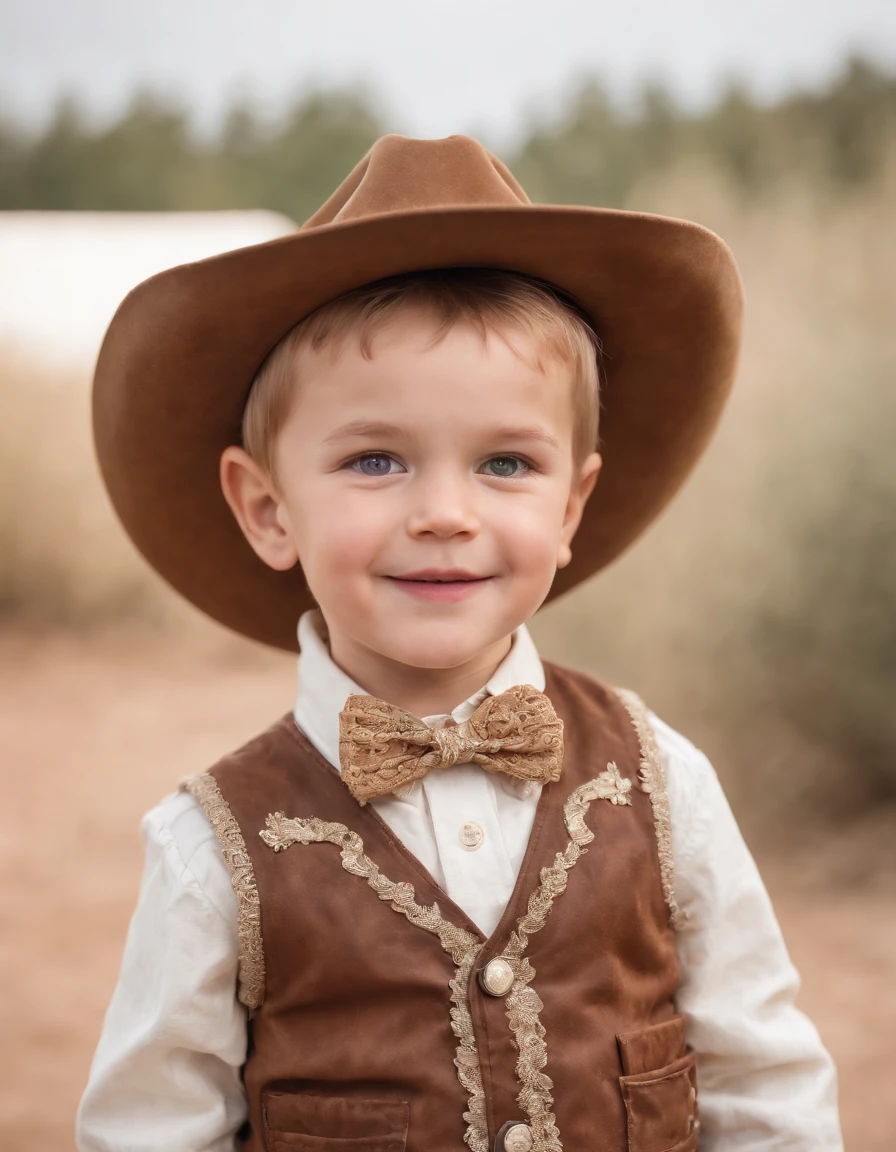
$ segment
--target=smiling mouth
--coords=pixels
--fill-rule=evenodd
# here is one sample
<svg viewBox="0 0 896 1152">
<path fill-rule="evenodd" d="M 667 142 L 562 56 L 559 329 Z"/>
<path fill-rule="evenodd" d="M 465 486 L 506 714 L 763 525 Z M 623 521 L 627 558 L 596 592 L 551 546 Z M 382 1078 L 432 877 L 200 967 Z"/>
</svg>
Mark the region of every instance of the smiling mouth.
<svg viewBox="0 0 896 1152">
<path fill-rule="evenodd" d="M 491 580 L 492 576 L 479 576 L 466 572 L 431 574 L 423 572 L 401 576 L 389 577 L 393 583 L 407 594 L 418 600 L 447 603 L 456 603 L 474 594 L 474 590 Z"/>
<path fill-rule="evenodd" d="M 490 579 L 490 576 L 481 576 L 462 570 L 429 571 L 423 570 L 418 572 L 389 577 L 404 582 L 427 583 L 464 583 L 475 582 Z"/>
</svg>

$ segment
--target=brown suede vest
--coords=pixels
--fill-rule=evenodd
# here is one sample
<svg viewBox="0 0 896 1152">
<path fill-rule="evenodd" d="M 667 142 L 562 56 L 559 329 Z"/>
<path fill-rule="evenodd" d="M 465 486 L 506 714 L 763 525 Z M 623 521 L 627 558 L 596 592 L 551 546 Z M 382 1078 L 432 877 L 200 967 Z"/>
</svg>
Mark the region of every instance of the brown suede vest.
<svg viewBox="0 0 896 1152">
<path fill-rule="evenodd" d="M 487 941 L 369 805 L 362 808 L 289 716 L 186 786 L 202 803 L 220 839 L 239 901 L 240 999 L 251 1008 L 249 1052 L 243 1075 L 250 1109 L 244 1146 L 255 1152 L 461 1152 L 465 1142 L 473 1152 L 695 1152 L 698 1135 L 695 1067 L 674 1002 L 678 973 L 671 920 L 675 913 L 665 780 L 642 704 L 629 694 L 618 694 L 585 674 L 545 662 L 546 692 L 564 724 L 564 760 L 560 781 L 543 787 L 523 865 L 499 926 Z M 485 991 L 480 973 L 497 956 L 504 964 L 488 971 L 513 981 L 499 996 Z"/>
</svg>

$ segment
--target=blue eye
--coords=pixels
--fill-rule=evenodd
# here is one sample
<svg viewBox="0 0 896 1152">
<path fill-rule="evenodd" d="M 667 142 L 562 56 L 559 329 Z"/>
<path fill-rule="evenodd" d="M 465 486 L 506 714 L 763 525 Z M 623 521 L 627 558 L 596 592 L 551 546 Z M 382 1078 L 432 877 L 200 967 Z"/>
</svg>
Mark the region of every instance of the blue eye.
<svg viewBox="0 0 896 1152">
<path fill-rule="evenodd" d="M 494 468 L 492 475 L 504 478 L 510 478 L 515 476 L 528 469 L 528 467 L 523 460 L 514 456 L 499 456 L 491 459 L 487 464 Z"/>
<path fill-rule="evenodd" d="M 352 467 L 366 476 L 384 476 L 390 474 L 392 464 L 397 462 L 391 457 L 383 453 L 368 453 L 352 461 Z"/>
</svg>

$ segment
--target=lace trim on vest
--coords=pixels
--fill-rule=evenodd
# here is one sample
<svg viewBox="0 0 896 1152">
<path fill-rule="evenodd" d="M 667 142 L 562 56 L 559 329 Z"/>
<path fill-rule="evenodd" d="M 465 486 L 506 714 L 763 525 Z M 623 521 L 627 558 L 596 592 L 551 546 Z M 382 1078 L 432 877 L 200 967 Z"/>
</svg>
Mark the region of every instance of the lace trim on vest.
<svg viewBox="0 0 896 1152">
<path fill-rule="evenodd" d="M 563 1152 L 553 1112 L 552 1081 L 543 1071 L 547 1061 L 545 1030 L 538 1016 L 544 1005 L 531 985 L 536 972 L 524 954 L 529 938 L 544 927 L 555 899 L 566 890 L 569 871 L 587 850 L 586 846 L 594 839 L 594 833 L 586 826 L 584 816 L 594 799 L 606 799 L 617 805 L 632 804 L 629 795 L 632 782 L 621 776 L 614 762 L 598 777 L 576 789 L 564 803 L 564 819 L 570 839 L 565 851 L 556 854 L 554 864 L 541 870 L 541 882 L 529 899 L 526 911 L 500 954 L 511 965 L 515 980 L 505 1004 L 518 1055 L 516 1070 L 521 1090 L 516 1100 L 528 1118 L 533 1137 L 532 1152 Z"/>
<path fill-rule="evenodd" d="M 381 874 L 376 864 L 364 854 L 363 840 L 343 824 L 316 819 L 289 819 L 282 812 L 267 816 L 267 829 L 259 833 L 263 841 L 275 851 L 283 851 L 295 843 L 331 842 L 340 848 L 343 868 L 352 874 L 364 878 L 380 899 L 402 914 L 413 924 L 437 936 L 443 949 L 450 955 L 458 970 L 449 984 L 452 1006 L 450 1012 L 452 1029 L 459 1042 L 455 1062 L 459 1081 L 469 1096 L 469 1110 L 462 1115 L 468 1126 L 464 1139 L 472 1152 L 488 1152 L 488 1138 L 481 1070 L 467 994 L 470 972 L 481 945 L 475 936 L 442 918 L 437 904 L 422 906 L 416 903 L 414 887 L 406 882 L 392 882 Z"/>
<path fill-rule="evenodd" d="M 614 689 L 628 712 L 638 737 L 641 751 L 640 782 L 642 790 L 650 796 L 653 812 L 663 893 L 670 912 L 670 923 L 673 928 L 679 928 L 684 918 L 675 898 L 675 878 L 671 834 L 671 820 L 665 773 L 661 763 L 655 734 L 649 720 L 646 706 L 634 692 L 624 689 Z"/>
<path fill-rule="evenodd" d="M 265 964 L 260 919 L 260 904 L 253 867 L 238 824 L 212 775 L 204 773 L 186 777 L 180 784 L 181 789 L 188 792 L 200 803 L 219 841 L 237 899 L 238 913 L 237 917 L 239 952 L 238 998 L 249 1010 L 257 1009 L 263 1001 L 265 985 Z"/>
</svg>

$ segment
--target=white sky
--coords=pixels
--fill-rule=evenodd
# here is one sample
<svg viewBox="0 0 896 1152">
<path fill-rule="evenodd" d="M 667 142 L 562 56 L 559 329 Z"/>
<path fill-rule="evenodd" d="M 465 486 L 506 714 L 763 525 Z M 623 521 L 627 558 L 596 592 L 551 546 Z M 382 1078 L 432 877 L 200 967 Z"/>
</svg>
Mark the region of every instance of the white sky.
<svg viewBox="0 0 896 1152">
<path fill-rule="evenodd" d="M 438 136 L 461 130 L 477 133 L 495 146 L 511 143 L 524 114 L 554 112 L 572 83 L 584 73 L 597 75 L 624 98 L 645 75 L 664 78 L 691 107 L 709 99 L 727 76 L 738 75 L 763 97 L 794 87 L 819 85 L 838 69 L 849 50 L 860 50 L 896 70 L 896 0 L 591 0 L 281 0 L 0 0 L 0 108 L 30 123 L 40 123 L 61 90 L 77 93 L 93 114 L 104 119 L 118 112 L 136 86 L 144 83 L 187 100 L 203 125 L 213 125 L 223 104 L 237 90 L 257 96 L 264 111 L 275 112 L 288 97 L 313 84 L 365 83 L 382 95 L 388 128 L 420 136 Z"/>
</svg>

